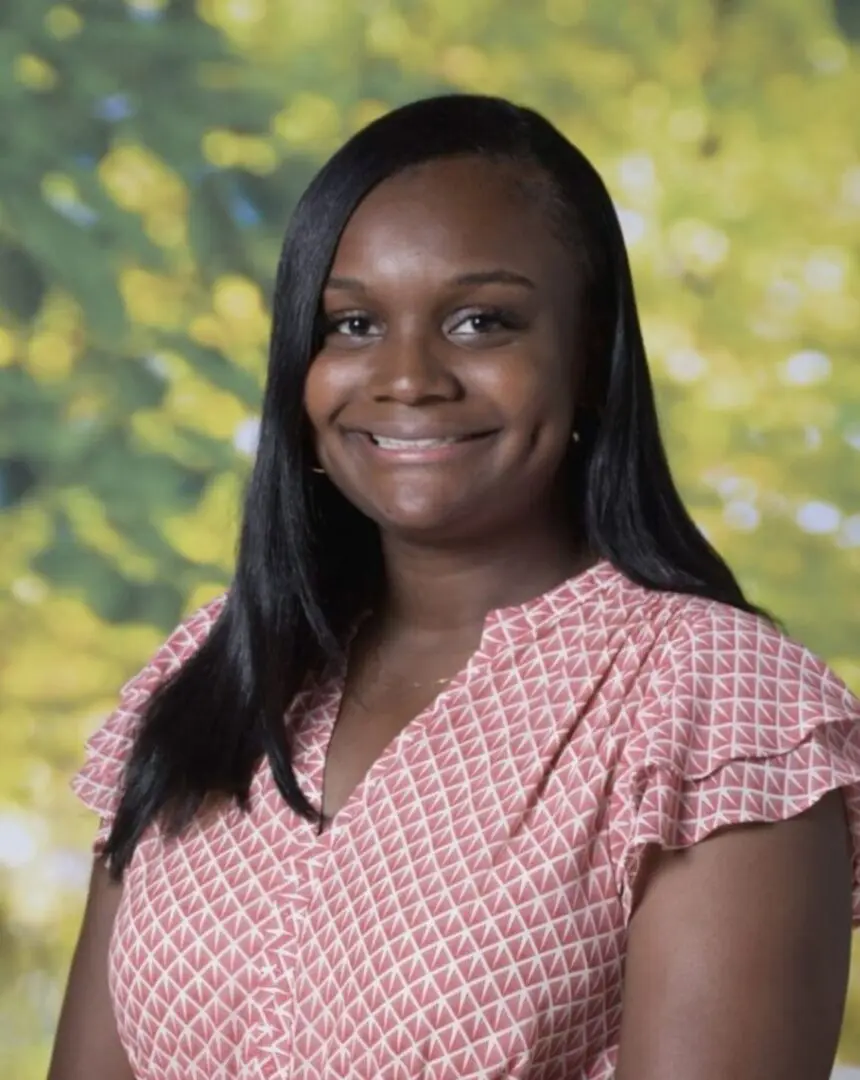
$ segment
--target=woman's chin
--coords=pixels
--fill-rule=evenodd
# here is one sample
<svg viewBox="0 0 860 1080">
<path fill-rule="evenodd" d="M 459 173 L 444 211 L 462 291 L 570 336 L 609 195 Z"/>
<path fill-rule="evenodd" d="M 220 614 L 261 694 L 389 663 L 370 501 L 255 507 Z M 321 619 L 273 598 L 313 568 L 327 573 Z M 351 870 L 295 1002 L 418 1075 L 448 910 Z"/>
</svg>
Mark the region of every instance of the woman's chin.
<svg viewBox="0 0 860 1080">
<path fill-rule="evenodd" d="M 452 520 L 451 516 L 437 512 L 415 513 L 393 513 L 389 511 L 384 515 L 379 515 L 375 519 L 382 533 L 407 539 L 428 539 L 443 538 L 454 532 L 456 517 Z"/>
<path fill-rule="evenodd" d="M 459 501 L 453 504 L 449 502 L 410 503 L 398 505 L 389 504 L 384 507 L 374 507 L 370 515 L 379 527 L 382 533 L 404 539 L 432 541 L 447 540 L 455 541 L 469 526 L 474 524 L 473 509 L 466 503 Z"/>
</svg>

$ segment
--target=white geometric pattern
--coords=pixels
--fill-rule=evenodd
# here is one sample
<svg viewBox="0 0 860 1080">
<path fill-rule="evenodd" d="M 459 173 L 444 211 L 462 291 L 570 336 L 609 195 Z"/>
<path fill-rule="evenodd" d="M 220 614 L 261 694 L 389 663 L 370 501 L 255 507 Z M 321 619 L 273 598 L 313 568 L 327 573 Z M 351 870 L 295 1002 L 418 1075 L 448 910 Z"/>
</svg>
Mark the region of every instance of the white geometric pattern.
<svg viewBox="0 0 860 1080">
<path fill-rule="evenodd" d="M 613 1075 L 620 1021 L 621 981 L 633 881 L 645 845 L 688 846 L 726 824 L 783 819 L 806 809 L 834 787 L 845 788 L 855 846 L 855 918 L 860 917 L 860 701 L 814 656 L 758 618 L 706 600 L 644 591 L 604 562 L 528 603 L 489 614 L 480 647 L 459 677 L 387 747 L 324 834 L 283 806 L 265 762 L 254 777 L 250 814 L 231 808 L 199 821 L 178 841 L 151 829 L 130 863 L 110 954 L 110 978 L 121 1037 L 139 1080 L 462 1080 L 473 1077 L 525 1080 L 606 1080 Z M 143 672 L 123 689 L 120 706 L 88 743 L 87 762 L 73 782 L 78 795 L 102 817 L 97 846 L 107 833 L 135 723 L 152 688 L 200 645 L 224 603 L 220 597 L 179 628 Z M 325 751 L 336 717 L 343 673 L 331 670 L 298 697 L 288 713 L 299 779 L 314 804 L 320 803 Z"/>
</svg>

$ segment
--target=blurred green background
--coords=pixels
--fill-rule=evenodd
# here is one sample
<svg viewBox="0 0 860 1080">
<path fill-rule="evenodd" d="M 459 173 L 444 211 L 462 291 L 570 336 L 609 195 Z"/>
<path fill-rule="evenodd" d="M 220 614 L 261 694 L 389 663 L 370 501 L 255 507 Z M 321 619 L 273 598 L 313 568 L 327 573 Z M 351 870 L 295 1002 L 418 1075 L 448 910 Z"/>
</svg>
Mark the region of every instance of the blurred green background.
<svg viewBox="0 0 860 1080">
<path fill-rule="evenodd" d="M 66 791 L 86 736 L 111 707 L 117 691 L 185 612 L 222 589 L 229 580 L 239 497 L 253 451 L 268 329 L 268 300 L 281 235 L 297 197 L 321 162 L 352 132 L 393 105 L 446 89 L 499 93 L 540 109 L 586 151 L 609 182 L 628 239 L 671 460 L 696 519 L 733 564 L 745 587 L 860 690 L 860 298 L 859 0 L 363 0 L 82 0 L 78 3 L 5 0 L 0 9 L 0 632 L 0 1073 L 16 1080 L 41 1080 L 82 905 L 94 823 Z M 841 1049 L 844 1060 L 860 1062 L 860 958 Z"/>
</svg>

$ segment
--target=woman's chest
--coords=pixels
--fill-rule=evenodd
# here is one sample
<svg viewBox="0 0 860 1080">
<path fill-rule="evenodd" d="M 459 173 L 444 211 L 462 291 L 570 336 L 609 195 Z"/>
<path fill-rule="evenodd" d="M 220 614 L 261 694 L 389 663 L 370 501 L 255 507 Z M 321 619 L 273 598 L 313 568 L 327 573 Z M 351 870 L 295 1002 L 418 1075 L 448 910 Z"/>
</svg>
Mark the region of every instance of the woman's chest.
<svg viewBox="0 0 860 1080">
<path fill-rule="evenodd" d="M 286 1076 L 350 1075 L 350 1060 L 370 1038 L 381 1056 L 398 1054 L 394 1032 L 407 1032 L 417 1064 L 446 1059 L 461 1042 L 474 1074 L 485 1075 L 552 1042 L 558 1052 L 617 1010 L 624 937 L 605 820 L 611 770 L 611 747 L 594 743 L 604 737 L 591 724 L 561 724 L 551 708 L 524 705 L 478 722 L 453 710 L 403 732 L 382 753 L 329 829 L 321 834 L 285 807 L 266 769 L 261 770 L 251 814 L 229 813 L 175 841 L 148 838 L 129 877 L 112 948 L 112 981 L 120 1028 L 133 1060 L 145 1062 L 140 1076 L 160 1080 L 255 1075 L 250 1062 L 269 1060 Z M 326 749 L 309 741 L 297 746 L 296 771 L 311 800 L 321 794 Z"/>
</svg>

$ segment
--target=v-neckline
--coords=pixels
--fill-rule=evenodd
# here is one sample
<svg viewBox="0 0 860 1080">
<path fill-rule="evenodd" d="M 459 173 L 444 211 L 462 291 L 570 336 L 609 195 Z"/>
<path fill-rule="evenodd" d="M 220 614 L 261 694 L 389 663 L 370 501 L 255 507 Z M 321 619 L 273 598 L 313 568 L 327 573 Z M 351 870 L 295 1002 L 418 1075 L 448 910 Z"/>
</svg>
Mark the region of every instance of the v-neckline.
<svg viewBox="0 0 860 1080">
<path fill-rule="evenodd" d="M 326 846 L 346 830 L 362 804 L 372 783 L 413 741 L 500 652 L 532 640 L 544 628 L 554 624 L 560 606 L 566 606 L 573 595 L 580 600 L 590 598 L 616 571 L 607 560 L 598 560 L 589 567 L 539 595 L 519 604 L 492 610 L 487 614 L 478 646 L 463 666 L 430 702 L 403 726 L 386 744 L 351 791 L 337 813 L 325 821 L 307 822 L 316 844 Z M 330 745 L 342 703 L 348 664 L 348 641 L 343 657 L 324 672 L 315 686 L 314 696 L 319 695 L 311 710 L 310 723 L 304 734 L 312 740 L 306 750 L 308 766 L 304 771 L 308 789 L 305 793 L 312 806 L 320 815 L 324 803 L 325 777 Z M 350 642 L 359 628 L 359 621 L 350 635 Z"/>
<path fill-rule="evenodd" d="M 392 760 L 396 760 L 404 748 L 439 714 L 445 710 L 450 700 L 469 682 L 486 659 L 480 644 L 467 661 L 426 705 L 401 727 L 383 747 L 333 816 L 322 820 L 313 826 L 317 842 L 324 842 L 331 834 L 342 832 L 355 815 L 370 785 Z M 346 657 L 325 681 L 319 706 L 320 714 L 315 736 L 314 768 L 309 770 L 312 789 L 310 800 L 315 810 L 322 815 L 325 795 L 325 780 L 331 742 L 339 718 L 346 678 L 347 662 Z"/>
</svg>

